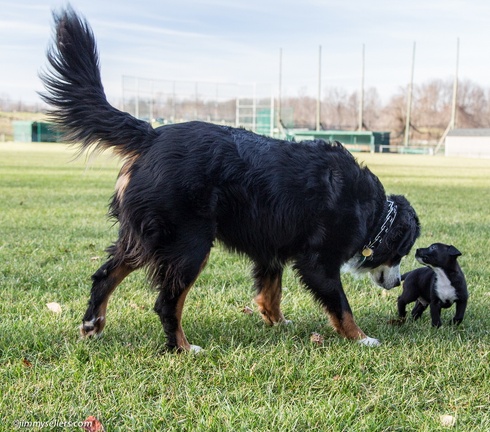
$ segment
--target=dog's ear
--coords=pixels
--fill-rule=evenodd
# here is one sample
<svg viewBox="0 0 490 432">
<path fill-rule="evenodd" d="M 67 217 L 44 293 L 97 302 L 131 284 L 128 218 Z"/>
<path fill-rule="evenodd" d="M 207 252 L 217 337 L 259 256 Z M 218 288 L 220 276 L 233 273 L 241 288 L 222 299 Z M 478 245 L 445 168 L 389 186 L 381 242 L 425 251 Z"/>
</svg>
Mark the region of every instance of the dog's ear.
<svg viewBox="0 0 490 432">
<path fill-rule="evenodd" d="M 420 231 L 419 226 L 413 226 L 408 229 L 403 237 L 400 241 L 397 250 L 398 254 L 402 257 L 408 255 L 416 240 L 419 235 Z"/>
<path fill-rule="evenodd" d="M 412 247 L 415 240 L 413 238 L 412 234 L 409 232 L 407 232 L 404 237 L 401 241 L 398 247 L 397 251 L 399 255 L 403 257 L 404 256 L 408 255 Z"/>
<path fill-rule="evenodd" d="M 448 252 L 450 256 L 453 256 L 458 257 L 462 255 L 462 254 L 457 248 L 452 245 L 450 245 L 448 249 Z"/>
<path fill-rule="evenodd" d="M 400 241 L 397 250 L 398 254 L 403 257 L 407 255 L 410 251 L 414 244 L 416 240 L 420 235 L 420 223 L 418 218 L 414 210 L 410 207 L 407 209 L 402 210 L 401 206 L 399 206 L 400 212 L 400 216 L 406 225 L 405 226 L 406 231 L 404 235 Z"/>
</svg>

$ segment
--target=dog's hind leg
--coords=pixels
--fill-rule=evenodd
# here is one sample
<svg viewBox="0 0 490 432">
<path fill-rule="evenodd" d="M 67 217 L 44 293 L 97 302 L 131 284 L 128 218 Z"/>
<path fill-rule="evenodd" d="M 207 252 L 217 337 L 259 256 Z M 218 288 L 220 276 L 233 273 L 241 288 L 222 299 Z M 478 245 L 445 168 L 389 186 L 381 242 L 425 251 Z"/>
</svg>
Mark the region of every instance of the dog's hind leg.
<svg viewBox="0 0 490 432">
<path fill-rule="evenodd" d="M 289 323 L 290 321 L 286 320 L 280 308 L 280 306 L 282 295 L 282 267 L 272 269 L 256 264 L 254 271 L 255 286 L 257 293 L 255 300 L 263 319 L 267 324 L 272 325 L 283 323 Z"/>
<path fill-rule="evenodd" d="M 201 351 L 200 347 L 189 344 L 185 335 L 182 325 L 182 314 L 185 300 L 188 293 L 198 276 L 206 264 L 211 246 L 196 245 L 193 247 L 189 245 L 187 253 L 176 257 L 172 260 L 167 262 L 154 277 L 154 282 L 159 283 L 160 292 L 155 304 L 154 310 L 158 315 L 162 324 L 167 340 L 166 346 L 169 350 L 188 351 Z"/>
<path fill-rule="evenodd" d="M 96 335 L 101 333 L 106 323 L 106 311 L 109 298 L 113 291 L 122 281 L 122 280 L 135 269 L 125 264 L 117 264 L 115 259 L 111 258 L 95 272 L 92 278 L 93 282 L 89 304 L 80 327 L 80 335 L 84 338 Z"/>
<path fill-rule="evenodd" d="M 420 318 L 428 306 L 429 303 L 424 300 L 418 299 L 417 299 L 415 304 L 411 312 L 411 314 L 414 320 L 416 320 Z"/>
<path fill-rule="evenodd" d="M 420 318 L 422 314 L 428 306 L 428 303 L 424 301 L 421 297 L 417 297 L 417 292 L 407 290 L 407 291 L 404 290 L 402 294 L 398 297 L 397 301 L 397 305 L 399 318 L 399 323 L 405 322 L 406 318 L 406 306 L 411 303 L 415 301 L 415 304 L 411 312 L 412 317 L 416 320 Z"/>
<path fill-rule="evenodd" d="M 405 321 L 406 319 L 406 306 L 407 304 L 403 297 L 403 296 L 400 295 L 397 300 L 397 305 L 399 321 L 401 323 Z"/>
</svg>

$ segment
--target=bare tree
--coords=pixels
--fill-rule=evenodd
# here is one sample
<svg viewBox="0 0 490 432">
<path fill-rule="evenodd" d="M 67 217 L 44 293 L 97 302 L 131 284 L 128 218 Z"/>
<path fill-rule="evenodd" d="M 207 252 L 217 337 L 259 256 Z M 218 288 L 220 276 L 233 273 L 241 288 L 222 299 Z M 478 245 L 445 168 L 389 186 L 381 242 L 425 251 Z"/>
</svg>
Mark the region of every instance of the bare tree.
<svg viewBox="0 0 490 432">
<path fill-rule="evenodd" d="M 469 80 L 464 81 L 459 83 L 457 119 L 457 125 L 464 127 L 474 128 L 479 127 L 488 127 L 490 124 L 490 119 L 488 115 L 489 107 L 488 90 L 487 92 L 481 87 Z"/>
<path fill-rule="evenodd" d="M 451 116 L 453 92 L 453 79 L 435 79 L 414 86 L 410 127 L 410 143 L 433 143 L 438 141 L 449 123 Z M 140 99 L 138 103 L 140 115 L 157 117 L 172 121 L 182 121 L 196 119 L 228 124 L 233 124 L 236 113 L 236 102 L 233 98 L 218 100 L 210 98 L 202 98 L 197 95 L 182 97 L 157 92 L 151 100 Z M 391 132 L 391 143 L 401 143 L 405 132 L 407 113 L 407 88 L 401 86 L 397 91 L 386 103 L 383 104 L 376 88 L 369 88 L 364 94 L 363 128 L 367 130 Z M 354 130 L 358 129 L 359 107 L 359 91 L 350 93 L 340 87 L 326 87 L 322 93 L 320 122 L 322 129 L 341 130 Z M 463 128 L 490 127 L 490 88 L 485 88 L 470 80 L 460 80 L 458 88 L 456 126 Z M 317 100 L 308 94 L 306 88 L 301 88 L 296 96 L 284 97 L 281 103 L 282 123 L 289 128 L 303 128 L 314 129 L 316 125 Z M 36 104 L 26 104 L 21 101 L 13 101 L 8 94 L 0 94 L 0 110 L 9 112 L 22 111 L 38 112 L 43 110 L 43 106 Z M 137 100 L 129 100 L 129 105 L 135 105 Z"/>
</svg>

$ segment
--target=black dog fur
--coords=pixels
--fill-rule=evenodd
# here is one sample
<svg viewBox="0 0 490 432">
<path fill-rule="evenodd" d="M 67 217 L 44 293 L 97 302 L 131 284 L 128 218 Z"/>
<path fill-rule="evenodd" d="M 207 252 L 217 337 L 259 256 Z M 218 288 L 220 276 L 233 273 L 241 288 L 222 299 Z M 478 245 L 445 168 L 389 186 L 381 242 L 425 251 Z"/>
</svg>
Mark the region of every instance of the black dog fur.
<svg viewBox="0 0 490 432">
<path fill-rule="evenodd" d="M 391 288 L 400 282 L 399 264 L 402 257 L 407 255 L 419 234 L 419 223 L 415 212 L 404 196 L 387 196 L 379 180 L 365 167 L 360 166 L 342 144 L 319 141 L 294 143 L 257 135 L 245 130 L 199 122 L 176 124 L 153 129 L 150 125 L 114 108 L 107 102 L 101 81 L 96 43 L 89 24 L 69 8 L 54 16 L 56 33 L 54 45 L 48 53 L 50 71 L 42 75 L 47 92 L 41 96 L 53 107 L 50 116 L 64 133 L 67 141 L 79 144 L 81 151 L 91 147 L 102 149 L 111 148 L 126 161 L 119 174 L 109 212 L 119 223 L 119 238 L 108 250 L 110 259 L 94 274 L 90 301 L 81 326 L 82 337 L 100 333 L 105 326 L 107 301 L 114 289 L 130 272 L 146 267 L 151 283 L 160 290 L 155 307 L 167 337 L 167 347 L 188 350 L 196 348 L 188 343 L 181 325 L 181 316 L 186 295 L 205 264 L 216 238 L 232 250 L 248 255 L 254 263 L 256 302 L 267 324 L 286 322 L 280 308 L 282 271 L 286 262 L 292 262 L 306 287 L 326 310 L 336 331 L 343 336 L 370 344 L 379 343 L 365 335 L 355 322 L 341 282 L 341 265 L 349 260 L 357 271 L 369 271 L 380 286 Z M 387 197 L 396 209 L 396 218 L 386 233 L 380 229 L 387 216 Z M 383 235 L 367 258 L 360 254 L 374 237 L 382 231 Z"/>
<path fill-rule="evenodd" d="M 456 259 L 461 256 L 461 252 L 453 246 L 440 243 L 435 243 L 427 248 L 417 249 L 415 257 L 418 261 L 427 267 L 417 269 L 402 275 L 403 285 L 403 292 L 398 298 L 398 312 L 401 323 L 406 319 L 406 305 L 415 301 L 415 305 L 411 313 L 412 317 L 416 320 L 420 318 L 425 309 L 430 305 L 430 310 L 432 325 L 436 327 L 441 327 L 441 308 L 448 308 L 456 302 L 456 312 L 450 323 L 459 325 L 463 321 L 468 299 L 468 292 L 465 277 Z"/>
</svg>

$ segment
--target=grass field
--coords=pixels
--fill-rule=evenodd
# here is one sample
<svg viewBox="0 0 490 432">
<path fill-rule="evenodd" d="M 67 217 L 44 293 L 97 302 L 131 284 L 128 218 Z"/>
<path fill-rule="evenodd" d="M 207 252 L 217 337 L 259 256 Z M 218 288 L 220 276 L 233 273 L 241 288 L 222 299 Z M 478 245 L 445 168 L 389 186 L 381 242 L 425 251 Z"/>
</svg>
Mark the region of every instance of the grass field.
<svg viewBox="0 0 490 432">
<path fill-rule="evenodd" d="M 117 228 L 104 216 L 120 163 L 104 155 L 72 162 L 72 152 L 61 145 L 0 144 L 0 420 L 0 430 L 81 430 L 76 423 L 94 415 L 109 431 L 126 430 L 197 431 L 490 431 L 490 294 L 489 243 L 490 221 L 490 161 L 395 155 L 359 155 L 382 180 L 388 192 L 405 194 L 417 210 L 424 230 L 416 246 L 422 247 L 436 241 L 455 244 L 463 253 L 460 262 L 465 271 L 471 296 L 465 320 L 458 328 L 446 325 L 434 331 L 427 312 L 421 320 L 396 327 L 386 324 L 395 314 L 400 287 L 385 294 L 366 280 L 344 276 L 345 287 L 356 319 L 367 334 L 384 342 L 379 348 L 367 348 L 339 338 L 328 325 L 325 315 L 301 287 L 292 271 L 285 272 L 283 309 L 293 326 L 266 328 L 253 303 L 248 260 L 214 248 L 209 264 L 185 302 L 184 325 L 189 341 L 205 348 L 204 355 L 179 355 L 163 353 L 164 337 L 159 320 L 152 310 L 156 294 L 147 287 L 143 273 L 132 274 L 111 298 L 105 335 L 97 340 L 79 341 L 78 328 L 88 300 L 91 275 L 105 259 L 104 249 L 116 238 Z M 412 253 L 402 263 L 403 272 L 417 266 Z M 325 341 L 319 345 L 309 341 L 311 332 L 320 332 Z M 62 313 L 53 313 L 45 305 L 51 301 L 61 305 Z M 444 324 L 452 317 L 453 309 L 442 312 Z M 241 312 L 246 305 L 255 311 L 250 315 Z"/>
</svg>

